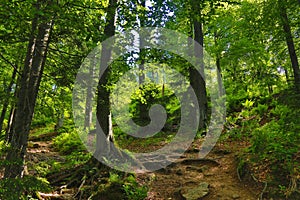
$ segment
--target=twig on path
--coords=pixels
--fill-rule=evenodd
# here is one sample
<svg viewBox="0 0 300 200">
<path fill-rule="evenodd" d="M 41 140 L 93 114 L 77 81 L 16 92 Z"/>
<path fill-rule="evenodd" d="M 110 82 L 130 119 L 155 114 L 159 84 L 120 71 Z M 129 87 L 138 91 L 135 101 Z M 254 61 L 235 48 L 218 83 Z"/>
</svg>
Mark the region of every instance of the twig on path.
<svg viewBox="0 0 300 200">
<path fill-rule="evenodd" d="M 79 187 L 77 193 L 72 197 L 76 198 L 76 196 L 80 193 L 81 193 L 79 199 L 81 199 L 82 192 L 81 189 L 84 185 L 86 181 L 86 175 L 85 177 L 84 175 L 83 180 Z"/>
<path fill-rule="evenodd" d="M 265 185 L 259 197 L 259 200 L 263 200 L 263 195 L 265 192 L 267 188 L 267 182 L 264 182 Z"/>
<path fill-rule="evenodd" d="M 239 168 L 238 167 L 236 168 L 237 176 L 240 182 L 242 182 L 239 171 Z"/>
<path fill-rule="evenodd" d="M 264 187 L 262 191 L 259 196 L 259 200 L 263 200 L 263 196 L 267 188 L 268 184 L 267 182 L 262 182 L 264 183 Z M 255 182 L 259 183 L 258 179 L 252 174 L 250 174 L 252 178 Z"/>
</svg>

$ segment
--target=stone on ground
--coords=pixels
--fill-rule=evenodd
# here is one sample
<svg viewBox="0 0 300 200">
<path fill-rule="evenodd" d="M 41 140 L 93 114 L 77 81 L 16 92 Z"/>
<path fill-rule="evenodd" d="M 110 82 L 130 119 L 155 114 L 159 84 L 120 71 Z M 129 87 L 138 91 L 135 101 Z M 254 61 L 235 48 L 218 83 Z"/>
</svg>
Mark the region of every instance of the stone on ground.
<svg viewBox="0 0 300 200">
<path fill-rule="evenodd" d="M 186 200 L 198 200 L 204 197 L 204 196 L 208 195 L 209 191 L 209 184 L 205 182 L 203 182 L 199 184 L 194 186 L 184 186 L 180 191 L 181 196 Z"/>
</svg>

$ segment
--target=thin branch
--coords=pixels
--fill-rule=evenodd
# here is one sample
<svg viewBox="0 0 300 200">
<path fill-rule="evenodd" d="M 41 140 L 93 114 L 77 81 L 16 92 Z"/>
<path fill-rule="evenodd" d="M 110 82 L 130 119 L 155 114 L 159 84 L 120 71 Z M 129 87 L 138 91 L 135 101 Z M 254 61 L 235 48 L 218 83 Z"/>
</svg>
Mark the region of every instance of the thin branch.
<svg viewBox="0 0 300 200">
<path fill-rule="evenodd" d="M 7 63 L 13 67 L 20 76 L 22 76 L 22 75 L 18 70 L 16 66 L 7 59 L 0 53 L 0 57 Z"/>
<path fill-rule="evenodd" d="M 76 57 L 82 57 L 82 56 L 74 54 L 69 53 L 58 49 L 56 49 L 49 47 L 50 50 L 61 53 L 71 56 Z"/>
<path fill-rule="evenodd" d="M 71 5 L 71 6 L 80 8 L 85 9 L 91 9 L 96 10 L 105 9 L 105 7 L 101 6 L 103 7 L 95 7 L 87 6 L 79 5 L 72 3 L 68 4 Z"/>
</svg>

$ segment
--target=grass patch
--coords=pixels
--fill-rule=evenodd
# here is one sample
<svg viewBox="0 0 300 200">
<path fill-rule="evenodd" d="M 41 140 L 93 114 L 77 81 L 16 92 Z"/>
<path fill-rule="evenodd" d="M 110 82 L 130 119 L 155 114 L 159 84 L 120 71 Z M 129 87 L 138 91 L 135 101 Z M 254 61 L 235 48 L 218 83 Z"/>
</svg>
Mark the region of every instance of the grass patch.
<svg viewBox="0 0 300 200">
<path fill-rule="evenodd" d="M 39 136 L 44 134 L 46 133 L 50 133 L 55 131 L 54 129 L 54 125 L 56 124 L 47 124 L 46 126 L 38 127 L 37 127 L 30 131 L 30 137 L 39 137 Z"/>
<path fill-rule="evenodd" d="M 130 151 L 141 153 L 142 152 L 151 152 L 160 148 L 165 145 L 171 141 L 172 141 L 176 134 L 177 133 L 163 132 L 159 132 L 152 137 L 146 138 L 136 138 L 132 136 L 128 135 L 126 135 L 126 136 L 122 134 L 118 136 L 118 134 L 115 138 L 116 143 L 120 148 L 129 150 Z"/>
</svg>

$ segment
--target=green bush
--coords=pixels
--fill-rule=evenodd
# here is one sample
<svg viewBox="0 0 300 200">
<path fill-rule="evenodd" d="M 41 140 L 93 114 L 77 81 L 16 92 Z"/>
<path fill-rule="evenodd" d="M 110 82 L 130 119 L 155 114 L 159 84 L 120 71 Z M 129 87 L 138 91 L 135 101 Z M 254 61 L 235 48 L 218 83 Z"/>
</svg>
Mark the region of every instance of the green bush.
<svg viewBox="0 0 300 200">
<path fill-rule="evenodd" d="M 44 179 L 34 177 L 30 176 L 26 176 L 21 179 L 22 178 L 10 179 L 1 179 L 0 182 L 0 199 L 11 200 L 21 199 L 22 200 L 29 199 L 29 197 L 34 196 L 37 191 L 47 192 L 51 191 L 51 189 L 48 182 Z"/>
<path fill-rule="evenodd" d="M 272 173 L 270 173 L 272 182 L 276 185 L 281 184 L 280 192 L 284 193 L 289 190 L 289 179 L 300 174 L 299 161 L 300 137 L 300 116 L 299 107 L 295 106 L 296 102 L 285 104 L 281 102 L 274 100 L 272 104 L 274 108 L 267 112 L 268 108 L 264 105 L 258 105 L 256 110 L 259 114 L 266 115 L 270 118 L 269 121 L 262 126 L 253 129 L 251 141 L 252 146 L 248 148 L 254 162 L 263 164 L 268 166 Z M 283 192 L 282 188 L 286 188 Z"/>
<path fill-rule="evenodd" d="M 78 152 L 83 151 L 86 149 L 80 139 L 78 135 L 78 134 L 73 131 L 74 132 L 67 133 L 63 133 L 55 138 L 53 142 L 54 148 L 63 154 L 70 154 L 75 151 Z"/>
<path fill-rule="evenodd" d="M 255 112 L 261 116 L 263 116 L 267 113 L 269 106 L 264 104 L 257 104 L 259 105 L 255 108 L 254 109 Z"/>
<path fill-rule="evenodd" d="M 166 123 L 165 128 L 170 129 L 174 124 L 178 124 L 180 121 L 180 113 L 181 113 L 179 100 L 176 98 L 175 94 L 168 89 L 165 84 L 163 92 L 162 87 L 163 86 L 152 83 L 148 83 L 141 86 L 131 97 L 131 102 L 129 111 L 130 111 L 132 118 L 137 124 L 142 125 L 146 125 L 151 122 L 148 114 L 151 106 L 155 104 L 159 104 L 163 106 L 166 110 L 168 118 Z"/>
<path fill-rule="evenodd" d="M 126 194 L 127 199 L 132 200 L 141 200 L 146 198 L 147 196 L 148 188 L 145 186 L 140 186 L 136 180 L 136 179 L 133 175 L 129 175 L 131 176 L 127 177 L 123 185 L 123 188 Z"/>
</svg>

